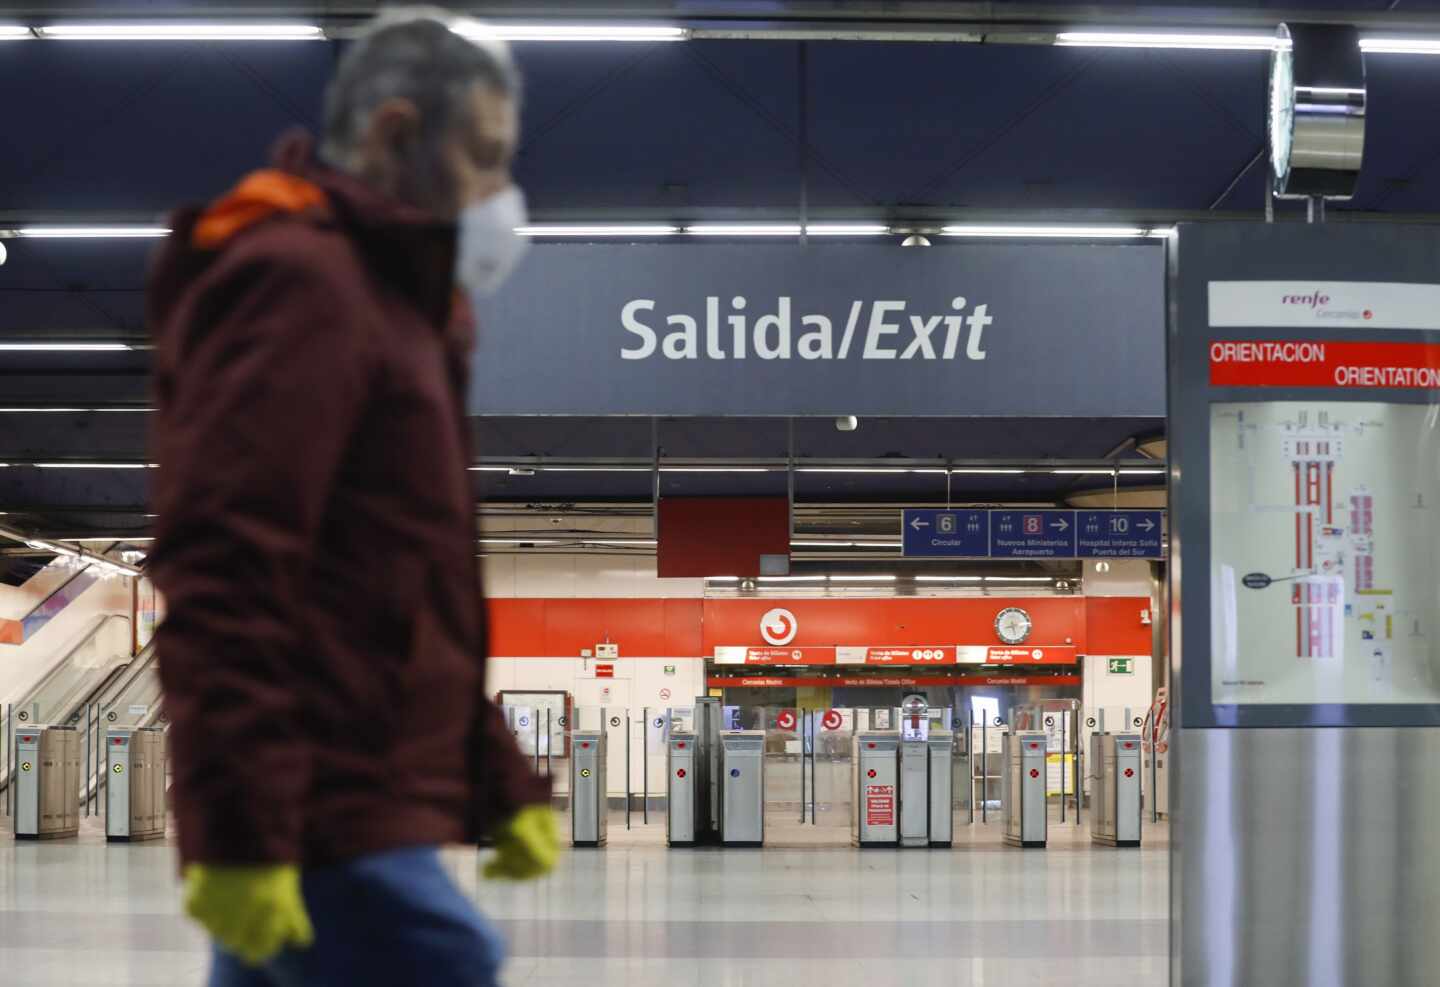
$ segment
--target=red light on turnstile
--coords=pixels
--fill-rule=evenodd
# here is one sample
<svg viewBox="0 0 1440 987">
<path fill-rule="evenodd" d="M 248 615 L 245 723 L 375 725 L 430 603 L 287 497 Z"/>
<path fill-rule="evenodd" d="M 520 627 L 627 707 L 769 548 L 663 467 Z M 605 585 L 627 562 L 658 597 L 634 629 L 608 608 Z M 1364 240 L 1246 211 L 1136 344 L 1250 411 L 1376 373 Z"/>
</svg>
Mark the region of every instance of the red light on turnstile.
<svg viewBox="0 0 1440 987">
<path fill-rule="evenodd" d="M 1125 777 L 1129 778 L 1134 776 L 1134 772 L 1132 768 L 1126 768 L 1124 772 Z"/>
<path fill-rule="evenodd" d="M 874 749 L 876 746 L 876 742 L 867 742 L 867 749 Z"/>
<path fill-rule="evenodd" d="M 682 779 L 686 777 L 686 771 L 683 767 L 677 770 L 677 777 L 682 778 Z"/>
<path fill-rule="evenodd" d="M 581 742 L 581 749 L 588 749 L 591 743 L 588 742 Z"/>
<path fill-rule="evenodd" d="M 868 772 L 868 777 L 872 779 L 876 777 L 877 773 L 875 769 L 869 769 Z"/>
<path fill-rule="evenodd" d="M 686 742 L 677 742 L 676 746 L 678 750 L 679 749 L 686 749 Z"/>
<path fill-rule="evenodd" d="M 116 746 L 120 746 L 124 744 L 123 738 L 112 738 L 112 745 Z"/>
<path fill-rule="evenodd" d="M 1122 745 L 1124 749 L 1129 750 L 1134 749 L 1135 745 L 1133 742 L 1126 742 Z"/>
<path fill-rule="evenodd" d="M 1038 743 L 1032 742 L 1028 746 L 1030 750 L 1035 750 L 1039 747 Z"/>
<path fill-rule="evenodd" d="M 1039 777 L 1039 773 L 1038 769 L 1032 768 L 1029 773 L 1032 779 Z"/>
</svg>

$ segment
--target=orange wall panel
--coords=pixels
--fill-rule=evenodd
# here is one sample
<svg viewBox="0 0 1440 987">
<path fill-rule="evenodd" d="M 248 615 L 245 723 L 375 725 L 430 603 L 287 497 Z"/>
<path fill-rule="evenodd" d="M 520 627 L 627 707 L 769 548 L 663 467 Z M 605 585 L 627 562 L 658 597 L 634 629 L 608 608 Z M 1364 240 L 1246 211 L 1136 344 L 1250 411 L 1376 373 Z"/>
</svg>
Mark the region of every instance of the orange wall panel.
<svg viewBox="0 0 1440 987">
<path fill-rule="evenodd" d="M 491 655 L 507 657 L 576 656 L 606 639 L 619 645 L 621 657 L 684 657 L 713 655 L 715 646 L 765 646 L 758 627 L 763 614 L 776 606 L 791 610 L 799 623 L 793 646 L 848 646 L 999 645 L 993 626 L 996 614 L 1006 606 L 1018 606 L 1030 612 L 1034 625 L 1028 643 L 1039 645 L 1072 645 L 1082 654 L 1148 655 L 1151 646 L 1150 627 L 1139 620 L 1150 601 L 1142 597 L 1105 598 L 1076 596 L 861 599 L 764 599 L 634 598 L 556 599 L 504 598 L 488 600 Z"/>
<path fill-rule="evenodd" d="M 1103 655 L 1143 655 L 1152 653 L 1152 627 L 1141 620 L 1141 613 L 1149 609 L 1150 601 L 1147 597 L 1091 597 L 1087 599 L 1086 612 L 1088 654 Z"/>
<path fill-rule="evenodd" d="M 1034 625 L 1028 643 L 1043 645 L 1073 645 L 1083 653 L 1085 646 L 1085 601 L 1082 597 L 967 598 L 819 599 L 761 599 L 707 600 L 704 604 L 704 650 L 708 656 L 716 646 L 764 646 L 759 628 L 762 614 L 781 606 L 794 614 L 799 625 L 793 646 L 1001 645 L 993 627 L 996 615 L 1006 606 L 1018 606 L 1030 613 Z"/>
</svg>

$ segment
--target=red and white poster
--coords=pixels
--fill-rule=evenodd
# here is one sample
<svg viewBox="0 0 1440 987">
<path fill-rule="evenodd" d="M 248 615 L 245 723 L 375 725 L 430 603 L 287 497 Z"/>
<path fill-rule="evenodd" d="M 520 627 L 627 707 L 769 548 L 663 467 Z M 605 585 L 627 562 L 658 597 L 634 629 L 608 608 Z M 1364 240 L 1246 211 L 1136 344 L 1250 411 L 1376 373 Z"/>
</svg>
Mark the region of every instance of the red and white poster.
<svg viewBox="0 0 1440 987">
<path fill-rule="evenodd" d="M 832 647 L 718 647 L 714 650 L 716 665 L 735 664 L 758 665 L 834 665 L 836 661 L 836 649 Z"/>
<path fill-rule="evenodd" d="M 837 664 L 904 665 L 948 665 L 956 663 L 957 649 L 952 645 L 931 645 L 927 646 L 857 647 L 837 647 Z"/>
<path fill-rule="evenodd" d="M 895 790 L 893 785 L 878 785 L 872 784 L 865 787 L 865 801 L 866 823 L 870 826 L 895 826 Z"/>
<path fill-rule="evenodd" d="M 1213 342 L 1210 351 L 1210 384 L 1219 387 L 1393 388 L 1431 390 L 1440 389 L 1440 346 L 1423 343 L 1346 341 L 1266 340 Z"/>
<path fill-rule="evenodd" d="M 1021 646 L 1019 647 L 992 647 L 988 649 L 987 664 L 1032 665 L 1073 665 L 1077 662 L 1076 649 L 1072 646 Z"/>
</svg>

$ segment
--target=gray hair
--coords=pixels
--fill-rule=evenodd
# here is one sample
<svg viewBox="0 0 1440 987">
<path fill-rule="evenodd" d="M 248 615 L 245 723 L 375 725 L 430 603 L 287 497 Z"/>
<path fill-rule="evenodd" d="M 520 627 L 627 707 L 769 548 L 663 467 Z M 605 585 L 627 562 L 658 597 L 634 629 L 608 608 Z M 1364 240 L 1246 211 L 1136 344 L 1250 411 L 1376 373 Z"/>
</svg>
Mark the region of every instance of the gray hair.
<svg viewBox="0 0 1440 987">
<path fill-rule="evenodd" d="M 484 84 L 512 98 L 519 98 L 520 76 L 506 43 L 497 37 L 483 37 L 483 25 L 433 6 L 399 7 L 382 12 L 345 53 L 325 93 L 324 126 L 321 155 L 337 165 L 348 157 L 374 110 L 387 99 L 403 98 L 413 102 L 420 112 L 423 140 L 432 144 L 447 131 L 464 96 L 476 84 Z"/>
</svg>

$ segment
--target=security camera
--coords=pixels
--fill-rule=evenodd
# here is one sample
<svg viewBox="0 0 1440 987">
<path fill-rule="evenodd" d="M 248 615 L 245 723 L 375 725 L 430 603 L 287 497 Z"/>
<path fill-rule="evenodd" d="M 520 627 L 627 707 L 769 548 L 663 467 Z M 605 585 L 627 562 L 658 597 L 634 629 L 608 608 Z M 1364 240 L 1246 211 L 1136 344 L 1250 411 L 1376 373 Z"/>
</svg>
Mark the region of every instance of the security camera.
<svg viewBox="0 0 1440 987">
<path fill-rule="evenodd" d="M 837 430 L 844 432 L 850 432 L 855 431 L 858 427 L 858 418 L 855 416 L 841 416 L 836 418 L 835 423 Z"/>
</svg>

